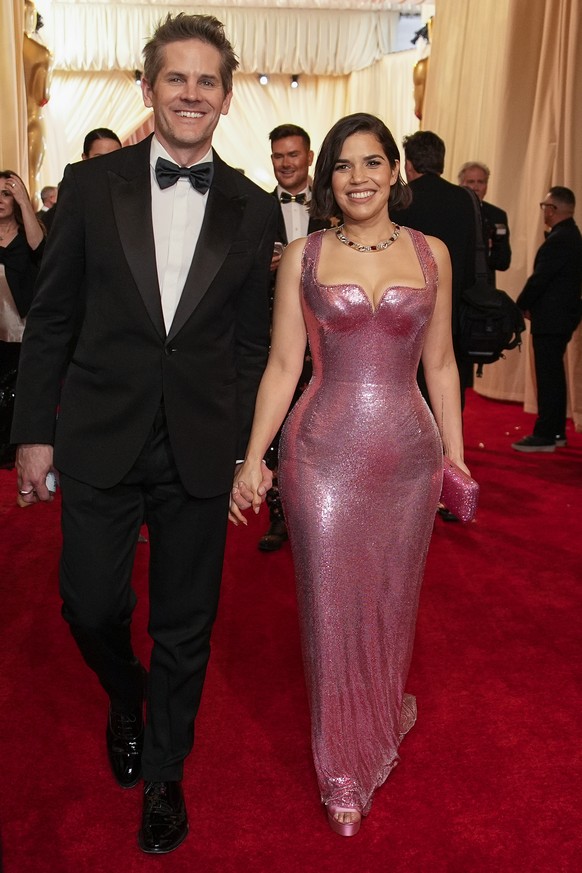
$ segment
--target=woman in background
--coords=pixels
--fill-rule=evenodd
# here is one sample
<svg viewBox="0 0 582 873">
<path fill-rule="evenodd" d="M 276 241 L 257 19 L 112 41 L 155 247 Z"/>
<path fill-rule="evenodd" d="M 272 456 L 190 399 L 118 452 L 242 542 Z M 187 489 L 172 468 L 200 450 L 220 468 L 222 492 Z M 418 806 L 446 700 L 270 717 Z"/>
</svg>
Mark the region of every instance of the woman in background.
<svg viewBox="0 0 582 873">
<path fill-rule="evenodd" d="M 262 457 L 287 411 L 301 368 L 307 335 L 313 358 L 313 379 L 285 422 L 281 443 L 279 478 L 296 573 L 303 653 L 311 711 L 313 755 L 322 798 L 332 830 L 348 837 L 358 832 L 362 816 L 369 812 L 373 794 L 398 762 L 398 744 L 417 718 L 415 698 L 404 693 L 412 652 L 419 593 L 442 480 L 443 452 L 464 470 L 459 385 L 451 338 L 451 267 L 447 249 L 441 241 L 393 224 L 388 207 L 407 204 L 410 195 L 399 173 L 399 153 L 391 133 L 378 118 L 362 113 L 342 118 L 327 134 L 315 167 L 311 210 L 316 217 L 341 220 L 341 224 L 288 245 L 278 271 L 271 353 L 258 396 L 252 433 L 244 465 L 236 477 L 231 503 L 231 521 L 245 521 L 240 510 L 261 505 Z M 436 421 L 417 388 L 416 371 L 421 355 Z"/>
<path fill-rule="evenodd" d="M 32 301 L 35 283 L 44 247 L 44 231 L 37 218 L 26 188 L 21 178 L 11 170 L 1 170 L 0 175 L 0 416 L 0 465 L 12 465 L 14 450 L 10 445 L 9 435 L 13 408 L 13 394 L 26 316 Z"/>
<path fill-rule="evenodd" d="M 122 144 L 118 136 L 112 130 L 105 128 L 98 128 L 89 132 L 84 139 L 82 157 L 83 160 L 97 157 L 118 150 L 122 148 Z"/>
</svg>

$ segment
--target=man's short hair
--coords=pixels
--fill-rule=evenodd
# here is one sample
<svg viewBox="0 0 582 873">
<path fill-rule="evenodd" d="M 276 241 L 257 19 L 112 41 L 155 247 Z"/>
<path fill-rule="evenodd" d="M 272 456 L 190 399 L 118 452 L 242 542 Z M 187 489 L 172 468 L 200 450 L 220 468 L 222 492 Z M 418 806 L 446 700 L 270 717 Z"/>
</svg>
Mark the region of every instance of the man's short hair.
<svg viewBox="0 0 582 873">
<path fill-rule="evenodd" d="M 438 135 L 430 131 L 419 131 L 403 139 L 403 145 L 405 157 L 412 165 L 417 173 L 421 174 L 428 173 L 439 175 L 443 174 L 445 155 L 445 143 Z"/>
<path fill-rule="evenodd" d="M 146 44 L 142 52 L 144 60 L 144 78 L 152 87 L 164 63 L 164 48 L 170 43 L 195 39 L 211 45 L 219 51 L 221 57 L 220 66 L 222 86 L 226 94 L 232 91 L 233 74 L 239 63 L 232 46 L 225 34 L 223 24 L 212 15 L 191 15 L 181 12 L 176 15 L 168 14 L 165 20 L 160 21 L 153 35 Z"/>
<path fill-rule="evenodd" d="M 471 161 L 463 164 L 458 171 L 458 181 L 459 185 L 463 185 L 464 176 L 466 172 L 475 168 L 481 170 L 485 175 L 487 183 L 489 181 L 490 173 L 489 167 L 484 163 L 477 161 Z"/>
<path fill-rule="evenodd" d="M 549 189 L 549 195 L 561 203 L 570 207 L 574 210 L 576 202 L 574 192 L 569 188 L 561 186 L 554 186 Z"/>
<path fill-rule="evenodd" d="M 280 125 L 272 130 L 269 135 L 269 139 L 272 145 L 275 141 L 290 137 L 300 137 L 304 142 L 307 150 L 309 151 L 311 146 L 310 137 L 308 133 L 304 129 L 297 125 L 289 123 Z"/>
<path fill-rule="evenodd" d="M 45 186 L 41 189 L 40 196 L 43 202 L 49 197 L 57 190 L 57 186 L 51 186 Z"/>
</svg>

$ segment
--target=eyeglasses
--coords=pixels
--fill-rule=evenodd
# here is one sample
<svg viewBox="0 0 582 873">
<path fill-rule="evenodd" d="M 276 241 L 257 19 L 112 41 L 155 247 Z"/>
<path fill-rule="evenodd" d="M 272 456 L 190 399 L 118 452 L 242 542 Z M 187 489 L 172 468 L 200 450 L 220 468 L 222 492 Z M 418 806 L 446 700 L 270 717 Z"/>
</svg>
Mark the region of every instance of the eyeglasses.
<svg viewBox="0 0 582 873">
<path fill-rule="evenodd" d="M 547 209 L 549 209 L 555 212 L 558 208 L 557 206 L 551 203 L 541 202 L 540 201 L 539 205 L 542 210 Z"/>
</svg>

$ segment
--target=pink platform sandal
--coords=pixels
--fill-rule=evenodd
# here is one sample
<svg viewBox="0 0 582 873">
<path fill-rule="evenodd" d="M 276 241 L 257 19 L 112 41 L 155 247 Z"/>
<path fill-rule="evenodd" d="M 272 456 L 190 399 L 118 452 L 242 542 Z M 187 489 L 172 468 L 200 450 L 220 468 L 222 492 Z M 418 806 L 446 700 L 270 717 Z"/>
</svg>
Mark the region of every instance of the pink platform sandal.
<svg viewBox="0 0 582 873">
<path fill-rule="evenodd" d="M 334 832 L 342 836 L 348 837 L 356 835 L 360 829 L 361 821 L 361 816 L 360 811 L 352 807 L 347 807 L 334 804 L 329 804 L 326 808 L 329 825 Z M 355 813 L 359 816 L 355 821 L 349 822 L 341 822 L 335 817 L 338 813 Z"/>
</svg>

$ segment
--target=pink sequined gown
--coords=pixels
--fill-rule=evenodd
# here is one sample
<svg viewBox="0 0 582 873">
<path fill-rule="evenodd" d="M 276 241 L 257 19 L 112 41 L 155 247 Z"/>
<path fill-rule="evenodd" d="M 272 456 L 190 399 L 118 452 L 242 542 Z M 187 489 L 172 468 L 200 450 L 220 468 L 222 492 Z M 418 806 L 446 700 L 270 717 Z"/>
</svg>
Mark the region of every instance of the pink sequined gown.
<svg viewBox="0 0 582 873">
<path fill-rule="evenodd" d="M 280 445 L 279 480 L 295 566 L 303 652 L 311 714 L 313 755 L 323 802 L 358 808 L 366 815 L 375 791 L 397 763 L 400 740 L 416 719 L 415 699 L 404 692 L 411 657 L 420 588 L 442 480 L 442 444 L 433 418 L 417 387 L 416 373 L 425 333 L 436 300 L 437 267 L 423 234 L 408 229 L 424 273 L 425 287 L 413 288 L 387 286 L 375 312 L 362 288 L 355 284 L 321 285 L 316 276 L 324 231 L 308 236 L 302 262 L 302 303 L 313 361 L 313 378 L 286 421 Z"/>
</svg>

